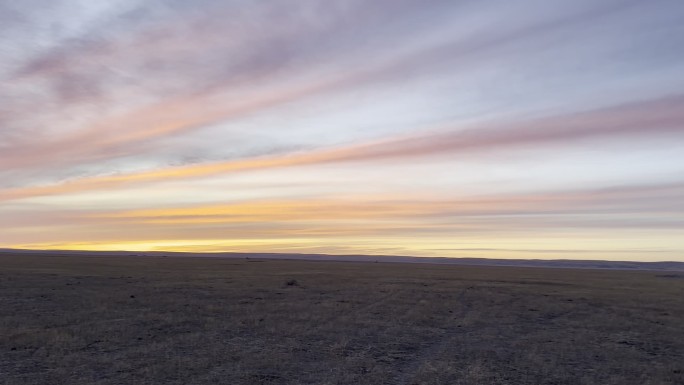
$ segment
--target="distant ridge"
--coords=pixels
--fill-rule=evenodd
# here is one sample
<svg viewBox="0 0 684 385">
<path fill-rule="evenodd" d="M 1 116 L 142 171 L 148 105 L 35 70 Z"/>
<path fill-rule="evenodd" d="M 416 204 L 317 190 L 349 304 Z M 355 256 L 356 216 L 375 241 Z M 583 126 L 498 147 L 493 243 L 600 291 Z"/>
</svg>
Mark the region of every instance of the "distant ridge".
<svg viewBox="0 0 684 385">
<path fill-rule="evenodd" d="M 331 261 L 368 262 L 395 263 L 420 263 L 454 265 L 498 266 L 556 268 L 599 269 L 676 271 L 684 271 L 684 262 L 669 261 L 647 262 L 623 261 L 590 260 L 554 259 L 549 260 L 535 259 L 499 259 L 477 258 L 425 257 L 382 255 L 341 255 L 319 254 L 277 253 L 255 253 L 221 252 L 204 253 L 151 251 L 147 252 L 125 251 L 91 251 L 49 250 L 6 249 L 0 248 L 0 256 L 12 254 L 52 255 L 59 256 L 71 255 L 76 256 L 89 256 L 96 257 L 100 256 L 141 257 L 191 257 L 214 258 L 253 259 Z"/>
</svg>

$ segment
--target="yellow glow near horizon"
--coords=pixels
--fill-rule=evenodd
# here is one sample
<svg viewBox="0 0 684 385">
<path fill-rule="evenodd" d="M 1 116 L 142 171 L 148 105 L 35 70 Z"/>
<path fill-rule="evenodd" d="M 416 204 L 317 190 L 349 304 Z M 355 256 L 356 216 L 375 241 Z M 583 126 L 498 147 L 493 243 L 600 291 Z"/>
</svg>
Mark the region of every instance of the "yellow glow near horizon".
<svg viewBox="0 0 684 385">
<path fill-rule="evenodd" d="M 291 238 L 254 239 L 188 239 L 141 241 L 64 242 L 66 243 L 13 245 L 13 248 L 42 250 L 109 251 L 136 252 L 158 251 L 203 253 L 224 252 L 265 253 L 302 253 L 325 254 L 401 255 L 421 257 L 488 258 L 511 259 L 566 259 L 570 256 L 574 259 L 590 259 L 650 261 L 676 260 L 676 249 L 667 249 L 677 245 L 665 243 L 661 250 L 650 250 L 637 242 L 625 242 L 624 249 L 615 250 L 614 246 L 615 240 L 598 239 L 586 242 L 587 251 L 574 249 L 574 242 L 561 239 L 547 239 L 542 245 L 535 239 L 520 239 L 516 238 L 504 239 L 495 242 L 484 240 L 446 242 L 437 238 L 413 239 L 405 241 L 394 238 L 374 238 L 356 239 L 354 243 L 349 244 L 336 237 L 316 238 Z"/>
</svg>

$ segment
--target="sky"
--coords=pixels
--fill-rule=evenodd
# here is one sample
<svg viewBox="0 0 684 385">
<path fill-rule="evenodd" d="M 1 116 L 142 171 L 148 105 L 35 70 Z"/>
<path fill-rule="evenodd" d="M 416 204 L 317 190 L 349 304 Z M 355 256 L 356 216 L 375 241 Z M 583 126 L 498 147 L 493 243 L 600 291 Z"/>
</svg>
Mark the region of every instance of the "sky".
<svg viewBox="0 0 684 385">
<path fill-rule="evenodd" d="M 107 0 L 0 0 L 0 248 L 214 252 L 218 251 L 398 255 L 457 257 L 684 261 L 684 3 L 680 0 L 373 0 Z"/>
</svg>

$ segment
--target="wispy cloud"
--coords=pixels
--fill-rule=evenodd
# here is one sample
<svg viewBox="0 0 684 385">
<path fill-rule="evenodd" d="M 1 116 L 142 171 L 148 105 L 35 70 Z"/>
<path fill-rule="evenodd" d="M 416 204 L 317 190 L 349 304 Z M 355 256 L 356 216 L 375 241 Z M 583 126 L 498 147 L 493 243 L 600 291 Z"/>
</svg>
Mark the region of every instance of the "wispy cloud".
<svg viewBox="0 0 684 385">
<path fill-rule="evenodd" d="M 194 2 L 125 0 L 106 3 L 58 0 L 49 2 L 15 2 L 0 5 L 0 216 L 0 245 L 32 245 L 115 248 L 120 247 L 216 250 L 238 245 L 244 249 L 293 250 L 435 253 L 437 249 L 520 254 L 524 251 L 610 250 L 611 230 L 637 250 L 684 249 L 670 233 L 681 229 L 679 193 L 684 161 L 684 55 L 677 48 L 684 43 L 684 6 L 678 1 L 608 0 L 493 2 L 430 0 L 235 2 L 204 0 Z M 548 239 L 534 239 L 532 234 L 542 232 Z M 571 245 L 589 240 L 594 246 Z"/>
<path fill-rule="evenodd" d="M 363 162 L 387 160 L 400 160 L 408 158 L 442 155 L 485 152 L 515 148 L 529 148 L 565 145 L 573 141 L 604 139 L 614 141 L 633 136 L 661 137 L 678 140 L 684 136 L 684 96 L 675 96 L 656 100 L 628 104 L 599 110 L 521 122 L 497 124 L 481 127 L 467 127 L 455 130 L 443 130 L 353 146 L 279 156 L 258 158 L 176 167 L 146 172 L 101 177 L 78 180 L 58 185 L 0 190 L 0 199 L 12 199 L 42 195 L 70 193 L 95 189 L 104 189 L 132 183 L 146 183 L 173 180 L 206 177 L 212 175 L 268 169 L 343 162 Z"/>
<path fill-rule="evenodd" d="M 110 10 L 105 23 L 118 33 L 102 33 L 94 24 L 84 28 L 92 36 L 68 40 L 26 62 L 8 81 L 10 100 L 26 99 L 27 86 L 44 88 L 48 92 L 35 100 L 48 108 L 44 119 L 24 121 L 36 103 L 15 103 L 8 108 L 6 122 L 12 135 L 3 152 L 1 166 L 5 170 L 45 168 L 45 162 L 61 168 L 154 152 L 169 143 L 162 141 L 169 135 L 187 135 L 217 123 L 239 119 L 249 114 L 264 113 L 276 106 L 332 94 L 341 90 L 434 74 L 438 63 L 440 72 L 471 67 L 491 58 L 478 56 L 487 51 L 497 57 L 510 55 L 505 48 L 512 43 L 536 39 L 540 33 L 568 28 L 630 6 L 631 2 L 613 2 L 605 6 L 570 9 L 564 14 L 549 12 L 548 17 L 527 24 L 515 20 L 496 29 L 484 29 L 478 25 L 470 25 L 471 30 L 449 27 L 447 16 L 437 17 L 438 31 L 456 33 L 446 39 L 426 28 L 428 22 L 419 16 L 438 16 L 440 11 L 472 11 L 477 18 L 491 18 L 488 9 L 438 2 L 428 9 L 408 1 L 371 6 L 357 2 L 323 9 L 315 2 L 303 2 L 294 7 L 271 4 L 237 7 L 208 2 L 203 12 L 192 12 L 177 6 L 152 7 L 139 3 Z M 394 48 L 395 33 L 409 35 L 388 17 L 394 14 L 403 16 L 405 23 L 417 29 L 424 40 L 408 39 L 408 49 Z M 50 135 L 36 135 L 30 127 L 38 125 L 54 128 L 56 118 L 67 130 Z M 360 44 L 364 30 L 376 29 L 368 44 Z M 92 116 L 90 120 L 74 119 L 73 115 Z M 358 32 L 342 29 L 353 23 Z M 43 154 L 40 159 L 29 155 L 35 152 Z M 279 23 L 271 22 L 277 16 Z"/>
</svg>

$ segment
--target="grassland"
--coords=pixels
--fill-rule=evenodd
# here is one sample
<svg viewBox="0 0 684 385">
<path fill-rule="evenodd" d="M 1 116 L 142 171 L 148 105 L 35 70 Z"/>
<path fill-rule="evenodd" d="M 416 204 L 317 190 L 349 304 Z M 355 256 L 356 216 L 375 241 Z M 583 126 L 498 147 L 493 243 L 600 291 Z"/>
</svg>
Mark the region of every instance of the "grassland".
<svg viewBox="0 0 684 385">
<path fill-rule="evenodd" d="M 404 264 L 149 257 L 139 258 L 0 255 L 0 384 L 520 384 L 684 384 L 684 274 L 677 273 Z"/>
</svg>

